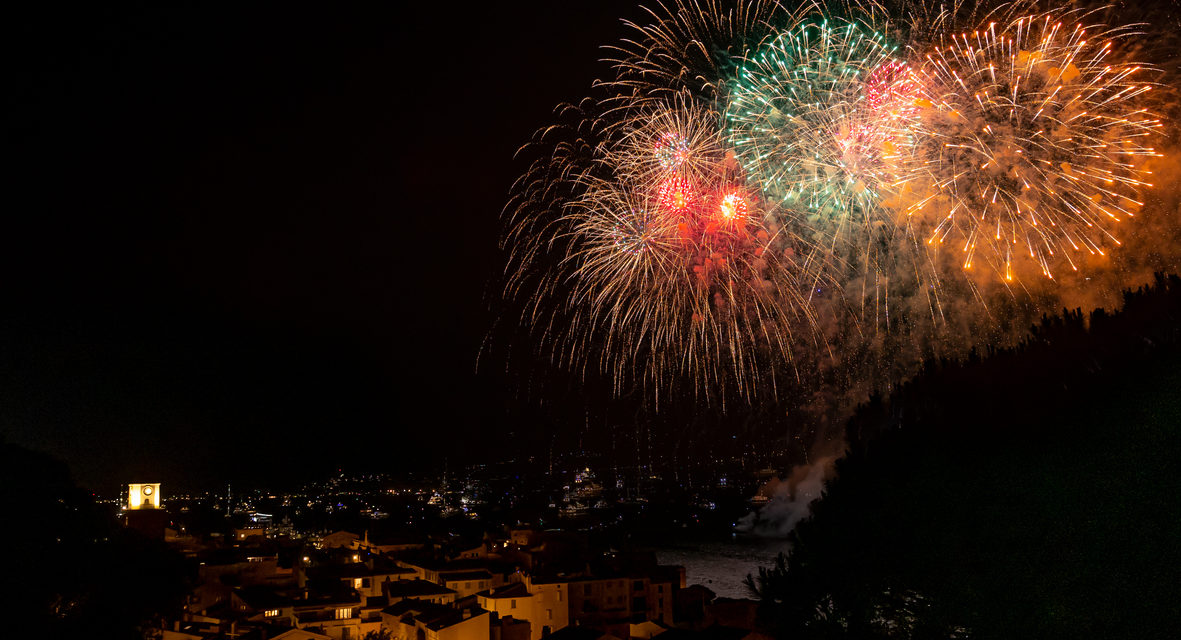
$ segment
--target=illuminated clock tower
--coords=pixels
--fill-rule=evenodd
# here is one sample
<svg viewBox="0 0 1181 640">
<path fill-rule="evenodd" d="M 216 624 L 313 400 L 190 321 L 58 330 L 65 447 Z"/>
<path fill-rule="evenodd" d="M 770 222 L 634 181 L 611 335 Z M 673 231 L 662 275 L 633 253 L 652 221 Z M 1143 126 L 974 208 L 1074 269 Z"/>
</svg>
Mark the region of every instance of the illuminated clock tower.
<svg viewBox="0 0 1181 640">
<path fill-rule="evenodd" d="M 163 509 L 160 490 L 160 483 L 133 483 L 128 485 L 128 498 L 124 516 L 125 525 L 153 538 L 164 538 L 164 530 L 168 523 L 168 513 Z"/>
<path fill-rule="evenodd" d="M 128 510 L 150 509 L 160 508 L 162 506 L 160 494 L 160 483 L 138 483 L 129 485 L 129 489 L 127 506 Z"/>
</svg>

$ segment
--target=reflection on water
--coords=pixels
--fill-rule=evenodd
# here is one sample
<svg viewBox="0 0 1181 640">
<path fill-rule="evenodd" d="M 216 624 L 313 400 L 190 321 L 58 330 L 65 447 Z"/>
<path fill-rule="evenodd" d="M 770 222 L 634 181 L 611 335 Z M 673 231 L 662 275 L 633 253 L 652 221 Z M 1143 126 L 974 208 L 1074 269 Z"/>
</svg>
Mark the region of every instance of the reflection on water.
<svg viewBox="0 0 1181 640">
<path fill-rule="evenodd" d="M 742 536 L 736 536 L 723 539 L 702 541 L 687 541 L 663 545 L 655 550 L 660 564 L 683 565 L 686 569 L 686 585 L 701 584 L 715 592 L 718 597 L 739 598 L 753 597 L 742 583 L 747 575 L 757 573 L 758 567 L 771 567 L 778 553 L 787 550 L 787 540 Z"/>
</svg>

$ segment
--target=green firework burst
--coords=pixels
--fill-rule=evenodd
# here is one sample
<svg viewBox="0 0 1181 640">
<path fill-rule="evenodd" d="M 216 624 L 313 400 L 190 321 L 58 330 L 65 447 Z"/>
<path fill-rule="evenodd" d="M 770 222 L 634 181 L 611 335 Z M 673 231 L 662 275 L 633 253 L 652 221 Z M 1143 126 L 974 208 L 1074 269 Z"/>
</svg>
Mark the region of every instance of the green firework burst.
<svg viewBox="0 0 1181 640">
<path fill-rule="evenodd" d="M 854 215 L 867 219 L 877 197 L 875 188 L 881 170 L 878 146 L 884 121 L 865 107 L 865 79 L 876 69 L 894 61 L 895 48 L 888 43 L 885 36 L 854 23 L 838 23 L 826 21 L 804 23 L 769 40 L 742 65 L 728 92 L 724 113 L 727 136 L 743 169 L 761 187 L 766 200 L 819 217 L 844 220 Z"/>
</svg>

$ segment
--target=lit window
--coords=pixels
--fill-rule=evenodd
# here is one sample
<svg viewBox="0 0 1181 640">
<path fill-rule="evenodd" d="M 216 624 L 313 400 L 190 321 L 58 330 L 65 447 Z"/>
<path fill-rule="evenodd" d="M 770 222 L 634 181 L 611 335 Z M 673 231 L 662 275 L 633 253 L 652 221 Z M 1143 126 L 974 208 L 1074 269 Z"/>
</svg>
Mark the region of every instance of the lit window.
<svg viewBox="0 0 1181 640">
<path fill-rule="evenodd" d="M 275 617 L 279 616 L 280 612 L 278 609 L 272 609 L 270 610 L 266 610 L 264 614 L 266 618 L 267 617 Z"/>
<path fill-rule="evenodd" d="M 336 619 L 346 619 L 351 618 L 351 608 L 338 608 L 336 614 Z"/>
<path fill-rule="evenodd" d="M 360 578 L 355 578 L 353 582 L 354 582 L 354 586 L 353 584 L 354 589 L 361 589 L 362 587 L 362 579 Z"/>
</svg>

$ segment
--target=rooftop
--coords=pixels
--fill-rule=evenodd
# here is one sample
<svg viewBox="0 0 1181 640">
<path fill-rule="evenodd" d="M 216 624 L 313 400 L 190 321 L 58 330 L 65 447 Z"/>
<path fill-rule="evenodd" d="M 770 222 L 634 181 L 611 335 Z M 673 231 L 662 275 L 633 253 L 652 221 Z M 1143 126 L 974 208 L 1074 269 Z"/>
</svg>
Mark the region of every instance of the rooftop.
<svg viewBox="0 0 1181 640">
<path fill-rule="evenodd" d="M 272 588 L 257 586 L 239 588 L 235 590 L 236 595 L 245 603 L 256 610 L 271 609 L 294 605 L 294 599 L 280 594 Z"/>
<path fill-rule="evenodd" d="M 491 599 L 525 598 L 531 595 L 523 583 L 514 583 L 506 585 L 487 591 L 482 592 L 478 595 Z"/>
<path fill-rule="evenodd" d="M 460 571 L 440 573 L 440 577 L 446 581 L 491 580 L 492 574 L 486 570 L 475 570 L 473 571 Z"/>
<path fill-rule="evenodd" d="M 477 608 L 465 610 L 443 605 L 412 599 L 408 599 L 383 609 L 382 613 L 398 618 L 405 624 L 421 623 L 427 628 L 436 631 L 488 613 L 482 609 Z"/>
<path fill-rule="evenodd" d="M 414 574 L 414 570 L 405 567 L 395 566 L 377 567 L 371 568 L 363 563 L 351 563 L 342 565 L 322 565 L 308 568 L 307 574 L 310 579 L 343 579 L 391 575 L 401 575 Z"/>
<path fill-rule="evenodd" d="M 387 585 L 388 595 L 392 598 L 398 597 L 405 598 L 412 598 L 420 596 L 427 596 L 455 594 L 454 590 L 447 588 L 425 580 L 416 579 L 414 580 L 402 580 L 392 581 Z"/>
</svg>

